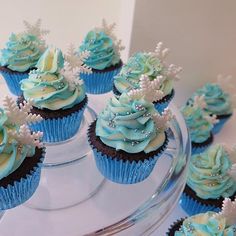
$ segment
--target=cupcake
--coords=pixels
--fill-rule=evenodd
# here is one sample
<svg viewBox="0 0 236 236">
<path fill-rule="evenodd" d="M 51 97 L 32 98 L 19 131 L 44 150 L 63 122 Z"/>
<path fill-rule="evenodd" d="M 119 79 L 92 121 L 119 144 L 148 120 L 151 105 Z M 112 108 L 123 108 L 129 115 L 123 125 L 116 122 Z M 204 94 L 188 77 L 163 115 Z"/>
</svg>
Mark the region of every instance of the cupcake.
<svg viewBox="0 0 236 236">
<path fill-rule="evenodd" d="M 42 116 L 43 120 L 31 126 L 32 130 L 40 130 L 44 132 L 43 142 L 60 142 L 72 138 L 78 131 L 83 117 L 83 113 L 87 103 L 87 97 L 83 86 L 79 77 L 79 73 L 89 71 L 88 67 L 83 67 L 83 59 L 88 54 L 84 55 L 76 56 L 72 47 L 65 56 L 65 59 L 60 49 L 49 47 L 40 58 L 36 66 L 38 70 L 32 70 L 29 75 L 29 79 L 22 80 L 21 84 L 21 88 L 23 92 L 23 96 L 18 100 L 25 100 L 27 101 L 32 100 L 33 106 L 31 112 L 36 115 L 38 114 Z"/>
<path fill-rule="evenodd" d="M 124 184 L 132 184 L 140 182 L 146 179 L 152 171 L 158 159 L 166 148 L 168 141 L 166 130 L 167 128 L 167 123 L 171 118 L 171 114 L 168 109 L 164 111 L 162 115 L 159 114 L 152 103 L 144 99 L 144 97 L 130 91 L 129 94 L 124 93 L 118 98 L 114 97 L 110 99 L 105 109 L 99 114 L 97 119 L 90 126 L 88 133 L 89 142 L 93 150 L 97 167 L 103 176 L 114 182 Z"/>
<path fill-rule="evenodd" d="M 236 149 L 232 149 L 220 144 L 216 144 L 218 145 L 211 146 L 208 150 L 203 153 L 194 155 L 191 157 L 190 162 L 189 171 L 187 179 L 187 184 L 182 195 L 180 203 L 182 207 L 189 215 L 193 215 L 199 213 L 207 211 L 219 211 L 222 204 L 223 199 L 227 197 L 234 198 L 236 195 Z"/>
<path fill-rule="evenodd" d="M 216 125 L 215 123 L 213 130 L 212 129 L 213 134 L 217 134 L 221 129 L 226 121 L 230 118 L 233 112 L 233 109 L 235 105 L 236 97 L 236 89 L 235 82 L 230 79 L 233 79 L 229 76 L 225 78 L 221 76 L 218 76 L 218 82 L 216 83 L 207 83 L 204 87 L 200 88 L 194 93 L 189 102 L 193 101 L 194 97 L 204 95 L 206 104 L 205 111 L 212 115 L 216 115 L 216 116 L 219 121 Z"/>
<path fill-rule="evenodd" d="M 211 131 L 212 131 L 214 124 L 218 122 L 218 121 L 215 116 L 211 116 L 206 112 L 204 110 L 206 104 L 204 100 L 204 96 L 195 96 L 194 98 L 194 102 L 185 106 L 181 108 L 181 113 L 182 113 L 186 123 L 188 130 L 189 130 L 192 147 L 192 154 L 195 154 L 203 152 L 213 141 L 213 136 Z"/>
<path fill-rule="evenodd" d="M 84 60 L 85 64 L 91 68 L 93 73 L 91 74 L 87 74 L 81 73 L 81 77 L 84 81 L 87 93 L 94 94 L 102 94 L 111 91 L 113 83 L 114 77 L 121 69 L 122 63 L 120 56 L 120 51 L 125 48 L 121 45 L 121 40 L 117 40 L 116 36 L 112 33 L 116 24 L 108 25 L 105 20 L 103 20 L 101 28 L 96 28 L 88 32 L 80 47 L 79 48 L 78 52 L 81 53 L 85 51 L 90 51 L 90 56 Z"/>
<path fill-rule="evenodd" d="M 18 107 L 16 103 L 12 98 L 6 97 L 4 101 L 5 110 L 0 107 L 0 156 L 1 160 L 0 165 L 0 212 L 17 206 L 23 203 L 31 197 L 39 184 L 42 162 L 44 158 L 45 150 L 41 141 L 42 132 L 31 132 L 28 126 L 28 124 L 35 122 L 40 121 L 41 117 L 37 115 L 33 115 L 29 113 L 31 108 L 31 103 L 27 103 L 25 102 Z"/>
<path fill-rule="evenodd" d="M 169 236 L 205 236 L 203 235 L 210 236 L 216 235 L 227 236 L 236 236 L 236 199 L 233 201 L 227 198 L 223 201 L 222 210 L 218 213 L 210 211 L 192 216 L 185 219 L 179 220 L 172 225 L 166 235 Z"/>
<path fill-rule="evenodd" d="M 162 96 L 157 100 L 153 102 L 158 111 L 161 112 L 166 108 L 171 100 L 174 96 L 173 80 L 179 79 L 179 73 L 182 69 L 172 64 L 168 65 L 165 59 L 169 50 L 167 48 L 163 49 L 163 45 L 160 41 L 157 45 L 155 52 L 148 52 L 150 53 L 143 52 L 139 52 L 135 54 L 129 58 L 127 64 L 123 66 L 119 74 L 115 76 L 113 88 L 113 92 L 116 96 L 120 96 L 123 92 L 127 92 L 132 89 L 136 89 L 140 88 L 142 84 L 140 80 L 142 74 L 148 76 L 149 80 L 152 81 L 157 78 L 162 81 L 159 87 L 155 89 L 162 91 Z"/>
<path fill-rule="evenodd" d="M 34 68 L 38 60 L 44 51 L 45 49 L 45 42 L 42 37 L 49 32 L 46 30 L 41 30 L 40 28 L 41 24 L 41 20 L 38 20 L 34 26 L 25 21 L 26 31 L 18 34 L 12 33 L 10 36 L 5 48 L 0 51 L 0 72 L 5 80 L 8 87 L 12 94 L 17 95 L 17 96 L 22 94 L 22 91 L 20 89 L 20 81 L 27 78 L 30 70 Z"/>
</svg>

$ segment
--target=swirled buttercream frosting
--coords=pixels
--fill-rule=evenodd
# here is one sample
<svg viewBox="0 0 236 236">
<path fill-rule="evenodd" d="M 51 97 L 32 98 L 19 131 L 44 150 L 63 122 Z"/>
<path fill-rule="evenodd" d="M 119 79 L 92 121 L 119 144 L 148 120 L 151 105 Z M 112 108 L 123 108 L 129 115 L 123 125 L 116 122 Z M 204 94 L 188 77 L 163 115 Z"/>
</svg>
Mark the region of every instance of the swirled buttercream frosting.
<svg viewBox="0 0 236 236">
<path fill-rule="evenodd" d="M 181 230 L 176 231 L 174 235 L 177 236 L 214 236 L 212 235 L 219 236 L 236 236 L 236 225 L 227 225 L 225 217 L 221 216 L 222 217 L 214 217 L 215 213 L 216 212 L 207 212 L 205 213 L 196 215 L 189 217 L 183 221 L 183 223 L 180 229 Z"/>
<path fill-rule="evenodd" d="M 232 166 L 232 163 L 230 159 L 228 154 L 222 145 L 214 145 L 207 150 L 203 153 L 191 156 L 188 178 L 187 183 L 190 188 L 194 190 L 197 196 L 203 199 L 217 199 L 221 197 L 225 198 L 230 197 L 234 195 L 236 191 L 236 183 L 234 179 L 229 175 L 229 171 Z"/>
<path fill-rule="evenodd" d="M 137 100 L 133 100 L 125 93 L 120 96 L 119 100 L 115 97 L 111 98 L 107 106 L 98 116 L 96 127 L 96 135 L 100 137 L 101 141 L 108 146 L 116 149 L 117 150 L 122 150 L 128 153 L 138 153 L 143 151 L 147 153 L 154 151 L 161 147 L 165 141 L 165 133 L 164 129 L 158 129 L 155 124 L 154 120 L 152 119 L 152 115 L 156 113 L 156 111 L 152 103 L 147 102 L 143 99 Z"/>
<path fill-rule="evenodd" d="M 65 78 L 61 72 L 64 64 L 64 59 L 61 50 L 54 48 L 48 48 L 41 57 L 38 62 L 36 66 L 38 70 L 32 70 L 29 75 L 29 78 L 22 81 L 21 84 L 21 88 L 23 92 L 24 98 L 27 100 L 32 99 L 34 106 L 40 109 L 46 108 L 50 110 L 66 109 L 70 108 L 79 103 L 85 98 L 85 91 L 83 85 L 74 86 L 72 90 L 68 82 Z"/>
<path fill-rule="evenodd" d="M 120 58 L 115 49 L 115 46 L 112 38 L 104 32 L 101 30 L 96 30 L 98 29 L 88 32 L 80 47 L 79 48 L 79 52 L 85 51 L 89 51 L 90 52 L 90 56 L 84 61 L 86 65 L 87 65 L 91 68 L 99 70 L 102 70 L 111 66 L 113 66 L 119 63 L 120 62 Z"/>
<path fill-rule="evenodd" d="M 19 34 L 11 34 L 5 48 L 1 50 L 0 58 L 0 62 L 1 66 L 5 66 L 13 71 L 24 72 L 34 67 L 42 54 L 42 42 L 35 36 L 31 34 L 28 34 L 23 33 Z"/>
</svg>

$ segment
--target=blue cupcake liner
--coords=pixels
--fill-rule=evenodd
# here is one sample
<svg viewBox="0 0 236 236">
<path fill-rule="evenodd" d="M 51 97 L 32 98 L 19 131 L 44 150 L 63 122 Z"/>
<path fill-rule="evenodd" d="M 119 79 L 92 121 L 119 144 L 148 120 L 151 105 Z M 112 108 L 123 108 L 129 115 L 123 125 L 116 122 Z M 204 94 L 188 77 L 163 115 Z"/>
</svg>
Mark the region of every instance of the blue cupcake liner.
<svg viewBox="0 0 236 236">
<path fill-rule="evenodd" d="M 2 211 L 13 208 L 19 205 L 24 203 L 26 201 L 33 195 L 37 188 L 39 184 L 41 171 L 42 163 L 43 160 L 45 155 L 45 150 L 43 150 L 42 155 L 41 162 L 38 163 L 29 174 L 17 181 L 15 181 L 13 185 L 9 185 L 6 187 L 0 187 L 0 211 Z M 30 158 L 32 157 L 27 157 Z"/>
<path fill-rule="evenodd" d="M 59 142 L 64 141 L 71 138 L 76 134 L 80 127 L 86 105 L 80 110 L 75 112 L 67 116 L 60 118 L 52 118 L 44 119 L 41 121 L 37 123 L 30 125 L 32 131 L 41 131 L 44 133 L 43 137 L 43 141 L 46 142 Z"/>
<path fill-rule="evenodd" d="M 180 202 L 179 202 L 181 206 L 186 213 L 191 216 L 197 214 L 202 213 L 206 213 L 204 212 L 210 211 L 219 212 L 220 210 L 220 208 L 210 205 L 203 204 L 196 200 L 191 198 L 191 197 L 184 193 L 183 193 L 180 199 Z"/>
<path fill-rule="evenodd" d="M 118 74 L 121 68 L 121 67 L 115 69 L 114 70 L 102 72 L 94 72 L 90 74 L 86 74 L 82 73 L 80 75 L 81 79 L 83 79 L 87 93 L 92 94 L 101 94 L 106 93 L 112 90 L 113 83 L 114 79 L 114 76 Z"/>
<path fill-rule="evenodd" d="M 205 151 L 210 145 L 211 144 L 207 145 L 196 147 L 192 145 L 192 149 L 191 147 L 192 153 L 190 154 L 194 155 L 195 154 L 199 154 Z"/>
<path fill-rule="evenodd" d="M 9 72 L 2 70 L 0 70 L 0 72 L 4 78 L 9 89 L 11 93 L 17 96 L 19 96 L 23 93 L 22 92 L 20 88 L 20 81 L 24 79 L 28 78 L 28 72 L 26 73 L 13 72 Z"/>
<path fill-rule="evenodd" d="M 212 133 L 215 134 L 219 133 L 223 127 L 226 122 L 227 122 L 230 117 L 231 116 L 228 117 L 220 118 L 218 123 L 215 124 L 212 130 Z"/>
<path fill-rule="evenodd" d="M 162 152 L 151 158 L 147 159 L 143 161 L 137 161 L 139 162 L 133 161 L 131 162 L 127 160 L 126 161 L 117 159 L 118 158 L 112 158 L 104 154 L 103 154 L 95 149 L 93 149 L 93 151 L 97 167 L 103 176 L 112 181 L 116 183 L 125 184 L 132 184 L 140 182 L 146 179 L 151 173 L 158 159 L 158 158 Z"/>
</svg>

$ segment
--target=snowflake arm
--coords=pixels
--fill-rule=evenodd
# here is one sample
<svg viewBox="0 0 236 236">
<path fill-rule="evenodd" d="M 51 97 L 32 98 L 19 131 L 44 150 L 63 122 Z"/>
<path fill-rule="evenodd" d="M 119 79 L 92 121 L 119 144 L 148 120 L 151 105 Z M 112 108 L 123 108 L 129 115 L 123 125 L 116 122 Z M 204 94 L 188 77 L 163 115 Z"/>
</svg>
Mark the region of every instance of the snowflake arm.
<svg viewBox="0 0 236 236">
<path fill-rule="evenodd" d="M 194 97 L 193 102 L 193 107 L 204 109 L 208 106 L 207 105 L 205 101 L 205 97 L 204 95 L 198 96 L 198 95 Z"/>
<path fill-rule="evenodd" d="M 161 115 L 159 113 L 155 113 L 152 117 L 154 121 L 157 128 L 160 129 L 165 129 L 169 126 L 167 125 L 169 121 L 173 118 L 173 116 L 171 112 L 168 108 L 166 108 Z"/>
</svg>

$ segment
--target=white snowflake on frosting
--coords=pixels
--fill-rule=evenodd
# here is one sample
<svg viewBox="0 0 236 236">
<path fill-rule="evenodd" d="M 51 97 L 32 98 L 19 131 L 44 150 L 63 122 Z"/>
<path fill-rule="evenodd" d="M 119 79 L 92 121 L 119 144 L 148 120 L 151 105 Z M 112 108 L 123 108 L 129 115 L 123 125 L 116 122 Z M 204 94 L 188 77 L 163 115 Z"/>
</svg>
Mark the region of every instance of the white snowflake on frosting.
<svg viewBox="0 0 236 236">
<path fill-rule="evenodd" d="M 75 52 L 75 48 L 72 43 L 68 48 L 67 52 L 65 55 L 65 59 L 64 66 L 60 72 L 64 77 L 66 81 L 67 81 L 69 85 L 69 89 L 72 90 L 76 88 L 77 86 L 82 84 L 83 83 L 81 79 L 80 78 L 80 73 L 92 73 L 92 70 L 88 66 L 84 64 L 84 61 L 89 57 L 89 53 L 88 51 L 84 51 L 79 54 Z"/>
<path fill-rule="evenodd" d="M 222 89 L 224 91 L 228 94 L 230 95 L 231 103 L 232 101 L 233 108 L 236 108 L 236 80 L 234 81 L 233 82 L 233 77 L 230 75 L 227 76 L 219 75 L 217 77 L 217 83 Z"/>
<path fill-rule="evenodd" d="M 204 95 L 198 96 L 198 95 L 194 97 L 193 102 L 193 107 L 204 109 L 208 106 L 207 105 L 205 101 L 205 97 Z"/>
<path fill-rule="evenodd" d="M 169 110 L 171 109 L 166 108 L 161 115 L 158 113 L 156 113 L 152 115 L 152 119 L 154 120 L 155 124 L 158 129 L 166 129 L 168 127 L 168 123 L 173 117 L 173 115 L 171 111 Z"/>
<path fill-rule="evenodd" d="M 225 198 L 223 202 L 222 208 L 221 212 L 217 213 L 215 213 L 213 217 L 217 218 L 221 218 L 222 217 L 226 219 L 226 224 L 228 225 L 232 225 L 236 224 L 236 197 L 234 201 L 230 201 L 232 200 L 228 198 Z"/>
<path fill-rule="evenodd" d="M 113 32 L 116 26 L 116 23 L 113 23 L 109 25 L 105 19 L 102 19 L 102 27 L 100 28 L 94 28 L 98 31 L 102 31 L 106 34 L 113 40 L 114 48 L 115 51 L 118 56 L 120 56 L 120 52 L 126 48 L 122 45 L 122 41 L 117 39 L 117 38 L 114 33 L 115 32 Z"/>
<path fill-rule="evenodd" d="M 204 115 L 204 117 L 209 123 L 213 124 L 213 125 L 218 123 L 219 122 L 219 118 L 218 120 L 217 117 L 214 113 L 214 115 L 205 114 L 207 115 Z"/>
<path fill-rule="evenodd" d="M 37 131 L 39 132 L 31 132 L 28 126 L 24 124 L 20 126 L 19 130 L 9 130 L 8 133 L 11 137 L 12 138 L 16 140 L 19 144 L 24 145 L 34 146 L 40 148 L 43 146 L 43 143 L 40 141 L 43 135 L 43 132 Z"/>
<path fill-rule="evenodd" d="M 138 89 L 133 89 L 128 92 L 128 96 L 132 99 L 138 99 L 143 98 L 148 101 L 151 102 L 153 102 L 158 101 L 164 97 L 164 95 L 163 91 L 160 90 L 161 83 L 163 78 L 162 76 L 158 76 L 153 80 L 151 81 L 147 75 L 141 75 L 140 80 L 140 88 Z"/>
<path fill-rule="evenodd" d="M 18 125 L 22 125 L 26 123 L 30 124 L 31 123 L 38 122 L 42 120 L 42 117 L 39 115 L 34 114 L 30 113 L 30 112 L 32 108 L 32 100 L 27 101 L 29 102 L 24 101 L 24 102 L 19 104 L 19 106 L 17 106 L 17 104 L 15 100 L 13 98 L 6 96 L 3 102 L 6 114 L 8 117 L 8 119 L 9 123 Z"/>
</svg>

